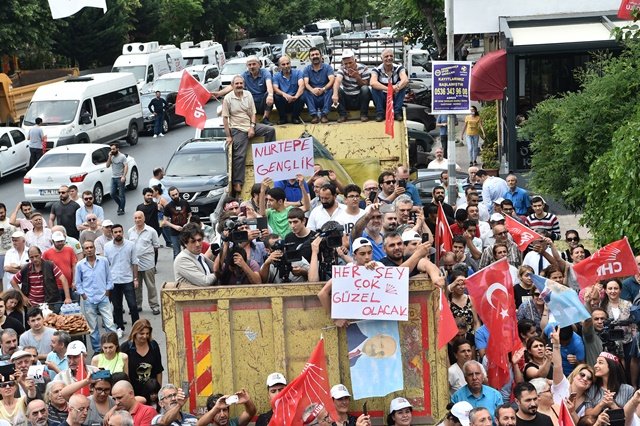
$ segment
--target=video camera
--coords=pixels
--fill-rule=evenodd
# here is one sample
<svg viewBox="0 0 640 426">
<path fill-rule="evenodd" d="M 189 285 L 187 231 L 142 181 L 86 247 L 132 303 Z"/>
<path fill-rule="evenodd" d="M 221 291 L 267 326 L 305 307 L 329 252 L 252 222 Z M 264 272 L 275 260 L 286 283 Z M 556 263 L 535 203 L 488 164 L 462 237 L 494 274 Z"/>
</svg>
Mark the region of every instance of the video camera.
<svg viewBox="0 0 640 426">
<path fill-rule="evenodd" d="M 282 252 L 282 256 L 278 261 L 274 262 L 274 265 L 277 269 L 281 282 L 286 283 L 290 282 L 289 276 L 292 271 L 292 263 L 302 261 L 302 256 L 300 250 L 300 245 L 298 245 L 294 242 L 290 243 L 286 243 L 281 238 L 272 244 L 272 250 L 274 251 L 278 250 Z"/>
<path fill-rule="evenodd" d="M 599 334 L 601 340 L 603 345 L 603 349 L 610 353 L 620 356 L 623 356 L 622 346 L 621 342 L 624 340 L 628 331 L 624 327 L 634 324 L 632 320 L 621 320 L 605 319 L 603 329 Z"/>
<path fill-rule="evenodd" d="M 344 230 L 344 226 L 335 221 L 327 221 L 322 227 L 318 235 L 324 238 L 320 245 L 320 263 L 319 267 L 320 279 L 325 281 L 331 279 L 332 270 L 332 266 L 338 263 L 337 255 L 335 249 L 342 246 L 342 242 Z"/>
<path fill-rule="evenodd" d="M 248 235 L 248 231 L 239 231 L 238 227 L 245 224 L 245 220 L 239 220 L 237 216 L 232 216 L 225 220 L 223 225 L 223 229 L 229 231 L 230 237 L 225 240 L 230 241 L 236 244 L 247 242 L 249 241 Z"/>
</svg>

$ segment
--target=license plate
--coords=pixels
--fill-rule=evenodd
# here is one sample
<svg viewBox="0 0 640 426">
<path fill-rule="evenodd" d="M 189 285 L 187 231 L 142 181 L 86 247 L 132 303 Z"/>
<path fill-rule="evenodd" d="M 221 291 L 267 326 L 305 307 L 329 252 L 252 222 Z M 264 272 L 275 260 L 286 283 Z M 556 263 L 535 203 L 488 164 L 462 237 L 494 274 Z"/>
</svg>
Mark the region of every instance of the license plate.
<svg viewBox="0 0 640 426">
<path fill-rule="evenodd" d="M 199 208 L 197 207 L 191 207 L 192 214 L 193 213 L 197 213 L 199 212 Z"/>
<path fill-rule="evenodd" d="M 42 189 L 39 191 L 41 196 L 47 196 L 58 195 L 58 189 Z"/>
</svg>

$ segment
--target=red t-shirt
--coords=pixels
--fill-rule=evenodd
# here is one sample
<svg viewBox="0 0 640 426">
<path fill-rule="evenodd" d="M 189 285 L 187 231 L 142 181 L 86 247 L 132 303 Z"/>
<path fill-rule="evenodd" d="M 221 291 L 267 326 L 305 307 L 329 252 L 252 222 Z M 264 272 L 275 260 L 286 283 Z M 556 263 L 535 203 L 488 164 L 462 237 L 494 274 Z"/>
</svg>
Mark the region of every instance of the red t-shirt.
<svg viewBox="0 0 640 426">
<path fill-rule="evenodd" d="M 158 413 L 153 407 L 142 404 L 143 403 L 136 402 L 136 404 L 130 412 L 134 422 L 134 425 L 139 426 L 150 426 L 153 419 Z"/>
<path fill-rule="evenodd" d="M 77 262 L 77 258 L 74 250 L 68 246 L 64 246 L 62 250 L 59 253 L 54 247 L 47 250 L 42 254 L 42 258 L 52 262 L 60 269 L 70 286 L 72 282 L 73 267 L 74 268 Z M 57 280 L 58 288 L 62 290 L 62 286 L 59 280 Z"/>
</svg>

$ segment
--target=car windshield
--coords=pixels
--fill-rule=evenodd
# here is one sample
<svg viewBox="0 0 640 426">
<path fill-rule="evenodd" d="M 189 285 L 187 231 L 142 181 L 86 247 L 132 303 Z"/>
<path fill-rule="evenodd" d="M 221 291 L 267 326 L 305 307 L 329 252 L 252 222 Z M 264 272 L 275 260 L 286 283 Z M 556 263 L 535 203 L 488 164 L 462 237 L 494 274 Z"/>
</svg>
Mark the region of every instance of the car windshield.
<svg viewBox="0 0 640 426">
<path fill-rule="evenodd" d="M 222 151 L 218 152 L 209 153 L 198 150 L 190 152 L 176 152 L 167 167 L 165 174 L 168 176 L 213 176 L 222 174 L 226 174 L 227 164 L 226 153 Z"/>
<path fill-rule="evenodd" d="M 35 166 L 35 168 L 67 167 L 80 167 L 84 159 L 85 155 L 84 153 L 50 153 L 43 156 Z"/>
<path fill-rule="evenodd" d="M 233 75 L 242 74 L 246 69 L 246 64 L 244 63 L 228 63 L 223 66 L 222 74 L 229 75 Z"/>
<path fill-rule="evenodd" d="M 164 92 L 177 92 L 180 85 L 181 78 L 170 78 L 172 79 L 166 78 L 168 79 L 160 79 L 155 82 L 152 89 L 149 91 L 153 92 L 157 91 Z"/>
<path fill-rule="evenodd" d="M 133 73 L 135 77 L 136 81 L 146 81 L 146 66 L 121 66 L 119 67 L 113 67 L 111 72 L 124 72 Z"/>
<path fill-rule="evenodd" d="M 261 52 L 261 48 L 253 47 L 246 47 L 241 50 L 248 56 L 255 55 L 259 55 Z"/>
<path fill-rule="evenodd" d="M 215 127 L 213 128 L 206 128 L 202 129 L 200 136 L 202 138 L 220 138 L 225 139 L 226 135 L 223 127 Z"/>
<path fill-rule="evenodd" d="M 202 65 L 205 64 L 204 59 L 203 57 L 194 57 L 192 58 L 184 58 L 184 59 L 186 62 L 186 66 Z"/>
<path fill-rule="evenodd" d="M 36 118 L 40 117 L 43 121 L 42 125 L 59 125 L 68 124 L 74 121 L 78 107 L 80 101 L 74 100 L 66 100 L 64 101 L 35 101 L 30 104 L 25 115 L 24 122 L 25 125 L 34 125 Z"/>
</svg>

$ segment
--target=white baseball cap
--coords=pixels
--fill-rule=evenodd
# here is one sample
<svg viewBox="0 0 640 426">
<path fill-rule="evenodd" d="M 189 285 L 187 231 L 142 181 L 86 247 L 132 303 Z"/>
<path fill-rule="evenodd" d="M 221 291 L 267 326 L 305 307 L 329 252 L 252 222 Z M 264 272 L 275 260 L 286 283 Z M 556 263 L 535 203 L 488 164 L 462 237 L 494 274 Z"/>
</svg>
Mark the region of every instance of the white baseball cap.
<svg viewBox="0 0 640 426">
<path fill-rule="evenodd" d="M 505 220 L 505 218 L 502 214 L 498 213 L 493 213 L 490 218 L 490 222 L 494 222 L 503 221 Z"/>
<path fill-rule="evenodd" d="M 268 388 L 275 385 L 278 384 L 288 385 L 286 379 L 284 375 L 278 372 L 274 372 L 269 375 L 266 382 Z"/>
<path fill-rule="evenodd" d="M 85 355 L 87 351 L 85 345 L 80 341 L 72 341 L 68 346 L 66 351 L 65 356 L 77 356 L 81 354 L 81 353 L 85 353 Z"/>
<path fill-rule="evenodd" d="M 402 241 L 405 242 L 418 241 L 422 241 L 422 238 L 420 234 L 412 230 L 408 230 L 402 233 Z"/>
<path fill-rule="evenodd" d="M 65 241 L 66 239 L 63 233 L 59 231 L 57 231 L 52 234 L 52 241 L 56 242 Z"/>
<path fill-rule="evenodd" d="M 25 238 L 25 233 L 22 231 L 16 231 L 12 233 L 11 238 L 14 239 L 21 238 Z"/>
<path fill-rule="evenodd" d="M 353 50 L 349 49 L 345 49 L 342 53 L 341 58 L 341 60 L 349 58 L 354 58 L 355 56 L 355 54 Z"/>
<path fill-rule="evenodd" d="M 111 220 L 107 219 L 103 221 L 102 224 L 103 227 L 109 226 L 113 226 L 114 224 Z"/>
<path fill-rule="evenodd" d="M 372 244 L 367 238 L 361 237 L 359 237 L 354 240 L 352 244 L 352 252 L 354 253 L 360 248 L 364 246 L 371 246 L 372 248 Z"/>
<path fill-rule="evenodd" d="M 333 386 L 330 391 L 331 397 L 334 399 L 340 399 L 346 397 L 351 397 L 351 396 L 348 390 L 345 385 L 341 384 L 336 384 L 338 385 Z"/>
<path fill-rule="evenodd" d="M 412 406 L 408 401 L 408 400 L 402 397 L 398 397 L 398 398 L 393 399 L 390 404 L 390 412 L 392 413 L 399 410 L 406 408 L 412 408 Z"/>
<path fill-rule="evenodd" d="M 450 411 L 452 415 L 456 417 L 459 421 L 462 426 L 469 426 L 470 423 L 469 418 L 469 414 L 473 407 L 469 402 L 465 401 L 461 401 L 455 404 L 454 404 Z"/>
<path fill-rule="evenodd" d="M 501 197 L 500 197 L 493 201 L 494 204 L 498 204 L 498 205 L 502 203 L 505 199 Z"/>
</svg>

